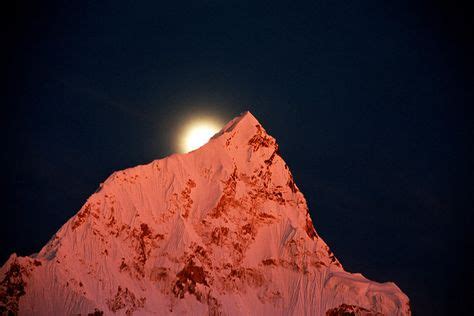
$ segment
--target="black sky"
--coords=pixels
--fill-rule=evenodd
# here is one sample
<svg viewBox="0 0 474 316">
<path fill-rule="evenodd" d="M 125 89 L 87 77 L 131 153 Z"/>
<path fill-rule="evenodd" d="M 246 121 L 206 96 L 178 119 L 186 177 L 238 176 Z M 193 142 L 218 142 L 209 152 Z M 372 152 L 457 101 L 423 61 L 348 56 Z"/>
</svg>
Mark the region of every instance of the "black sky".
<svg viewBox="0 0 474 316">
<path fill-rule="evenodd" d="M 463 311 L 474 296 L 472 266 L 469 255 L 474 248 L 470 235 L 472 222 L 472 129 L 473 81 L 472 10 L 462 3 L 395 1 L 314 1 L 310 4 L 274 2 L 198 1 L 177 3 L 156 1 L 151 2 L 113 1 L 51 1 L 47 4 L 20 2 L 5 10 L 3 46 L 2 129 L 5 141 L 1 152 L 3 196 L 0 236 L 0 259 L 3 263 L 13 251 L 25 256 L 39 250 L 67 219 L 74 215 L 92 192 L 111 172 L 172 154 L 182 119 L 196 113 L 213 113 L 227 120 L 249 109 L 278 142 L 298 184 L 308 200 L 315 227 L 347 269 L 378 281 L 394 281 L 410 297 L 415 315 L 445 315 Z"/>
</svg>

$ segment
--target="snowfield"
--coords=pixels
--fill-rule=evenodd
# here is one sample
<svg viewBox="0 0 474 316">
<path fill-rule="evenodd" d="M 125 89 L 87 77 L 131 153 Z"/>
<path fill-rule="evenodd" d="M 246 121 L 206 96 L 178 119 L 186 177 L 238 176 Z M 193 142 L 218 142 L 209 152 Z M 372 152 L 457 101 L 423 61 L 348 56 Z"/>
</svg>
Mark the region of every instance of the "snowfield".
<svg viewBox="0 0 474 316">
<path fill-rule="evenodd" d="M 246 112 L 231 121 L 203 147 L 186 154 L 177 154 L 143 165 L 113 173 L 86 202 L 77 214 L 64 224 L 38 254 L 27 257 L 17 257 L 14 253 L 0 270 L 0 312 L 27 315 L 256 315 L 410 315 L 409 298 L 393 283 L 377 283 L 357 274 L 347 272 L 315 230 L 304 197 L 293 180 L 290 170 L 278 152 L 278 145 L 251 113 Z"/>
</svg>

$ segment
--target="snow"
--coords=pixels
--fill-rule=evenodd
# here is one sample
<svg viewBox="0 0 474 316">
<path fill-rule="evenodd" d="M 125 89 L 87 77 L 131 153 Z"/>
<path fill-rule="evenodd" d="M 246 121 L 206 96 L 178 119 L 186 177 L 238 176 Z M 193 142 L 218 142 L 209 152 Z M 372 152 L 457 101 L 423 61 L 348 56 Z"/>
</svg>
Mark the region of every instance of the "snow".
<svg viewBox="0 0 474 316">
<path fill-rule="evenodd" d="M 304 197 L 295 184 L 287 166 L 278 153 L 278 145 L 249 111 L 231 121 L 204 146 L 187 154 L 177 154 L 146 164 L 113 173 L 86 202 L 79 212 L 62 227 L 35 257 L 17 257 L 14 253 L 0 270 L 0 311 L 7 310 L 23 315 L 74 314 L 100 313 L 121 315 L 216 314 L 241 315 L 325 315 L 328 310 L 342 308 L 391 315 L 410 315 L 409 298 L 394 284 L 369 281 L 360 274 L 346 272 L 325 243 L 314 230 Z"/>
</svg>

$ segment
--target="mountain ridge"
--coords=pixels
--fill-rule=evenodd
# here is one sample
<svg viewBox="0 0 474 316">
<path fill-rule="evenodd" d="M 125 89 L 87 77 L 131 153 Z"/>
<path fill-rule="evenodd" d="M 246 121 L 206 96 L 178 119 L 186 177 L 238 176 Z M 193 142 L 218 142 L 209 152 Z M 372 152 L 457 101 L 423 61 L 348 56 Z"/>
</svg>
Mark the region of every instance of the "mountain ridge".
<svg viewBox="0 0 474 316">
<path fill-rule="evenodd" d="M 18 257 L 13 253 L 0 270 L 0 311 L 24 314 L 117 314 L 121 315 L 158 314 L 276 314 L 341 315 L 345 312 L 352 312 L 356 315 L 410 315 L 409 300 L 393 282 L 378 283 L 367 280 L 360 274 L 348 273 L 316 232 L 304 197 L 295 183 L 288 167 L 279 154 L 276 140 L 268 134 L 255 117 L 248 110 L 229 122 L 202 147 L 186 154 L 176 154 L 141 165 L 112 173 L 88 199 L 79 212 L 66 222 L 36 256 Z"/>
</svg>

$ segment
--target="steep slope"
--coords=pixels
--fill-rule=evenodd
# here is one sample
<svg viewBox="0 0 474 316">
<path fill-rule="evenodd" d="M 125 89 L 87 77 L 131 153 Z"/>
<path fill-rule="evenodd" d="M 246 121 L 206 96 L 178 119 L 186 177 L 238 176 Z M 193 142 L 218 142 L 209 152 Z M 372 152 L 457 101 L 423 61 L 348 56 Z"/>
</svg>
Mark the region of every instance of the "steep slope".
<svg viewBox="0 0 474 316">
<path fill-rule="evenodd" d="M 204 146 L 188 154 L 175 155 L 112 174 L 87 201 L 78 213 L 61 228 L 38 254 L 27 257 L 17 257 L 14 253 L 0 270 L 0 311 L 31 315 L 110 314 L 127 315 L 138 314 L 283 315 L 410 315 L 408 299 L 394 283 L 373 283 L 361 275 L 345 272 L 341 265 L 314 229 L 304 197 L 297 187 L 287 166 L 278 153 L 278 145 L 250 113 L 246 112 L 230 122 Z"/>
</svg>

